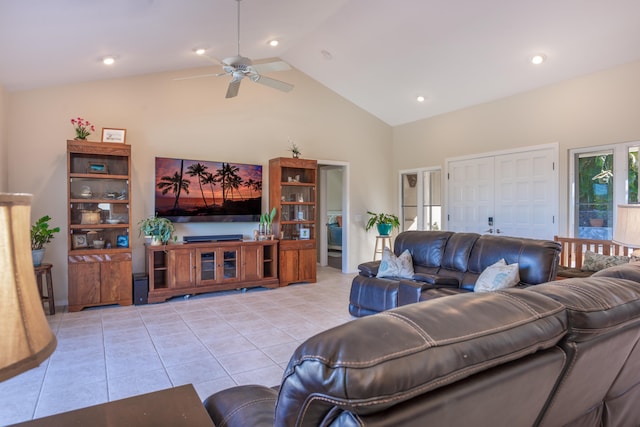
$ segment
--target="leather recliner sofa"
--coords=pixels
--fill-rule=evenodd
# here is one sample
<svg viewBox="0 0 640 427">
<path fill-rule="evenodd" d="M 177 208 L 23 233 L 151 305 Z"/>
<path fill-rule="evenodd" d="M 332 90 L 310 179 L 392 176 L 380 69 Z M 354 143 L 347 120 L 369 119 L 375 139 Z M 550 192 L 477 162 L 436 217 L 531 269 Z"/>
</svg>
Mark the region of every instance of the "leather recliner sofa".
<svg viewBox="0 0 640 427">
<path fill-rule="evenodd" d="M 515 288 L 494 292 L 460 294 L 409 305 L 358 319 L 315 335 L 299 346 L 291 358 L 279 387 L 271 388 L 255 385 L 239 386 L 213 394 L 203 403 L 217 427 L 254 426 L 444 426 L 561 426 L 588 427 L 637 426 L 640 419 L 640 343 L 640 263 L 610 273 L 605 270 L 597 277 L 562 280 L 525 288 Z"/>
<path fill-rule="evenodd" d="M 359 265 L 359 275 L 353 279 L 350 295 L 349 310 L 352 315 L 358 317 L 373 314 L 411 303 L 458 293 L 472 292 L 479 275 L 488 267 L 503 258 L 508 264 L 519 263 L 520 286 L 534 285 L 547 282 L 556 278 L 561 246 L 558 242 L 551 241 L 469 233 L 460 233 L 445 231 L 409 231 L 398 234 L 394 243 L 394 252 L 397 257 L 407 249 L 411 255 L 415 274 L 410 280 L 394 277 L 376 278 L 381 261 L 366 262 Z"/>
</svg>

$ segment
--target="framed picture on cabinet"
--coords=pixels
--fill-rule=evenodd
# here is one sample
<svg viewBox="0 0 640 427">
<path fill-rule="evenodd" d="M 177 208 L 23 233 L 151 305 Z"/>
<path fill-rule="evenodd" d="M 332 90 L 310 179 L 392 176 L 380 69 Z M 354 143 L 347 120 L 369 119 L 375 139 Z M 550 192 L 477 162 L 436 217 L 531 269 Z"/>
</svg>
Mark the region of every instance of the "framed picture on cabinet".
<svg viewBox="0 0 640 427">
<path fill-rule="evenodd" d="M 72 245 L 73 249 L 77 249 L 86 248 L 88 247 L 87 238 L 88 237 L 84 234 L 74 234 L 72 237 Z"/>
<path fill-rule="evenodd" d="M 126 129 L 110 128 L 102 128 L 102 142 L 122 143 L 126 143 Z"/>
<path fill-rule="evenodd" d="M 309 239 L 310 237 L 310 229 L 308 228 L 300 228 L 300 239 L 302 240 Z"/>
</svg>

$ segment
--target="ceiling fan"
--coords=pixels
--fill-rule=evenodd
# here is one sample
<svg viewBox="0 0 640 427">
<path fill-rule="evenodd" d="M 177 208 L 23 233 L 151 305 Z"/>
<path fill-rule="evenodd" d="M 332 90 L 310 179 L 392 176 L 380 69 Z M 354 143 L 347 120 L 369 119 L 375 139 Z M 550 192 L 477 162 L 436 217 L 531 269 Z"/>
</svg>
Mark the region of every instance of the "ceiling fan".
<svg viewBox="0 0 640 427">
<path fill-rule="evenodd" d="M 213 58 L 208 58 L 222 66 L 224 73 L 211 74 L 181 78 L 176 80 L 214 76 L 222 76 L 227 75 L 231 76 L 231 80 L 229 84 L 225 98 L 232 98 L 238 95 L 238 93 L 241 81 L 246 77 L 252 81 L 261 84 L 286 92 L 292 90 L 294 86 L 288 83 L 267 77 L 261 74 L 270 72 L 290 70 L 291 68 L 288 64 L 282 61 L 277 61 L 259 64 L 253 64 L 252 60 L 240 54 L 240 0 L 236 0 L 237 4 L 237 55 L 225 58 L 221 61 Z"/>
</svg>

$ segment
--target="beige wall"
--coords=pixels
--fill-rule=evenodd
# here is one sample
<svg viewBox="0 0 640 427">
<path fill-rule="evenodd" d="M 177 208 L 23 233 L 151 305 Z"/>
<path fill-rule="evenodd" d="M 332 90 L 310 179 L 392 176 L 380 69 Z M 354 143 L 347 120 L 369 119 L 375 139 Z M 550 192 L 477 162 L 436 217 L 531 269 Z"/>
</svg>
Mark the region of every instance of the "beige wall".
<svg viewBox="0 0 640 427">
<path fill-rule="evenodd" d="M 54 263 L 54 280 L 56 299 L 62 303 L 67 297 L 66 250 L 66 140 L 75 137 L 69 118 L 80 116 L 93 122 L 98 129 L 88 140 L 99 140 L 101 127 L 127 128 L 127 141 L 132 147 L 132 194 L 133 224 L 153 213 L 154 156 L 162 156 L 263 164 L 267 183 L 268 158 L 288 155 L 288 138 L 293 139 L 301 149 L 302 157 L 349 162 L 351 175 L 350 270 L 355 271 L 357 264 L 370 259 L 373 248 L 373 236 L 364 231 L 362 220 L 368 210 L 391 210 L 396 207 L 388 195 L 392 192 L 394 175 L 388 163 L 391 153 L 392 129 L 387 125 L 295 70 L 279 73 L 277 77 L 297 85 L 288 95 L 246 80 L 242 84 L 239 97 L 228 100 L 224 99 L 228 78 L 213 78 L 173 81 L 174 77 L 211 72 L 211 69 L 196 69 L 189 72 L 157 74 L 12 93 L 8 97 L 8 190 L 14 192 L 30 192 L 34 194 L 32 219 L 48 213 L 53 219 L 53 224 L 62 226 L 64 233 L 48 245 L 45 260 Z M 190 227 L 178 226 L 178 235 L 241 232 L 249 236 L 256 225 L 209 224 Z M 144 271 L 144 248 L 136 227 L 130 232 L 134 250 L 134 272 Z"/>
<path fill-rule="evenodd" d="M 208 68 L 178 73 L 167 73 L 5 94 L 0 91 L 0 136 L 0 190 L 34 193 L 33 218 L 49 213 L 66 234 L 66 140 L 74 136 L 69 119 L 78 115 L 94 122 L 99 129 L 89 140 L 98 140 L 101 127 L 125 127 L 133 155 L 133 223 L 153 213 L 153 176 L 155 155 L 266 164 L 269 158 L 287 155 L 288 139 L 292 138 L 301 148 L 304 157 L 349 162 L 350 175 L 349 270 L 355 272 L 356 264 L 371 259 L 373 234 L 364 232 L 363 225 L 367 210 L 397 212 L 397 178 L 399 170 L 441 165 L 449 157 L 557 142 L 560 146 L 560 233 L 566 234 L 568 149 L 640 139 L 640 61 L 534 91 L 397 127 L 393 129 L 297 71 L 279 73 L 278 77 L 297 86 L 288 95 L 248 82 L 243 82 L 239 98 L 228 100 L 223 99 L 228 79 L 219 78 L 174 81 L 173 77 L 210 72 Z M 54 278 L 57 299 L 61 302 L 66 301 L 66 239 L 61 236 L 51 243 L 45 260 L 55 263 Z M 210 225 L 178 228 L 178 234 L 250 233 L 253 225 Z M 144 250 L 135 228 L 131 231 L 134 248 L 134 271 L 144 271 Z"/>
<path fill-rule="evenodd" d="M 3 86 L 0 84 L 0 192 L 8 192 L 8 169 L 7 152 L 8 148 L 7 135 L 7 100 L 8 96 Z"/>
<path fill-rule="evenodd" d="M 567 236 L 568 188 L 568 150 L 573 148 L 640 140 L 640 61 L 598 73 L 507 98 L 394 128 L 393 133 L 394 171 L 429 166 L 444 166 L 445 158 L 557 142 L 560 148 L 560 183 L 559 200 L 560 214 L 559 233 Z M 397 187 L 393 187 L 394 196 L 397 201 Z"/>
</svg>

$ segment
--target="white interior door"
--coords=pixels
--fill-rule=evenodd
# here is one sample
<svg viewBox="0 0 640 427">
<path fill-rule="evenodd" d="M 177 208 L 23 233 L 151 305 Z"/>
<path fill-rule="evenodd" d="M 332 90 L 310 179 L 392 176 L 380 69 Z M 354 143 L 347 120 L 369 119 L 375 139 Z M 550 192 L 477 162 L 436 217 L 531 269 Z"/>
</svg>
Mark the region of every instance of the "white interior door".
<svg viewBox="0 0 640 427">
<path fill-rule="evenodd" d="M 553 151 L 548 149 L 495 156 L 495 198 L 496 206 L 494 219 L 495 233 L 513 236 L 526 237 L 542 239 L 553 239 L 555 227 L 555 214 L 554 210 L 557 198 L 556 194 L 557 184 L 554 179 L 554 166 Z"/>
<path fill-rule="evenodd" d="M 558 178 L 555 166 L 558 151 L 552 147 L 546 147 L 504 154 L 486 155 L 448 162 L 447 201 L 448 222 L 447 229 L 453 231 L 500 234 L 511 236 L 550 239 L 557 233 L 557 194 Z"/>
<path fill-rule="evenodd" d="M 494 216 L 494 157 L 482 157 L 466 160 L 455 161 L 448 164 L 448 224 L 447 229 L 452 231 L 484 233 L 489 231 L 490 227 L 488 223 L 490 218 Z"/>
</svg>

